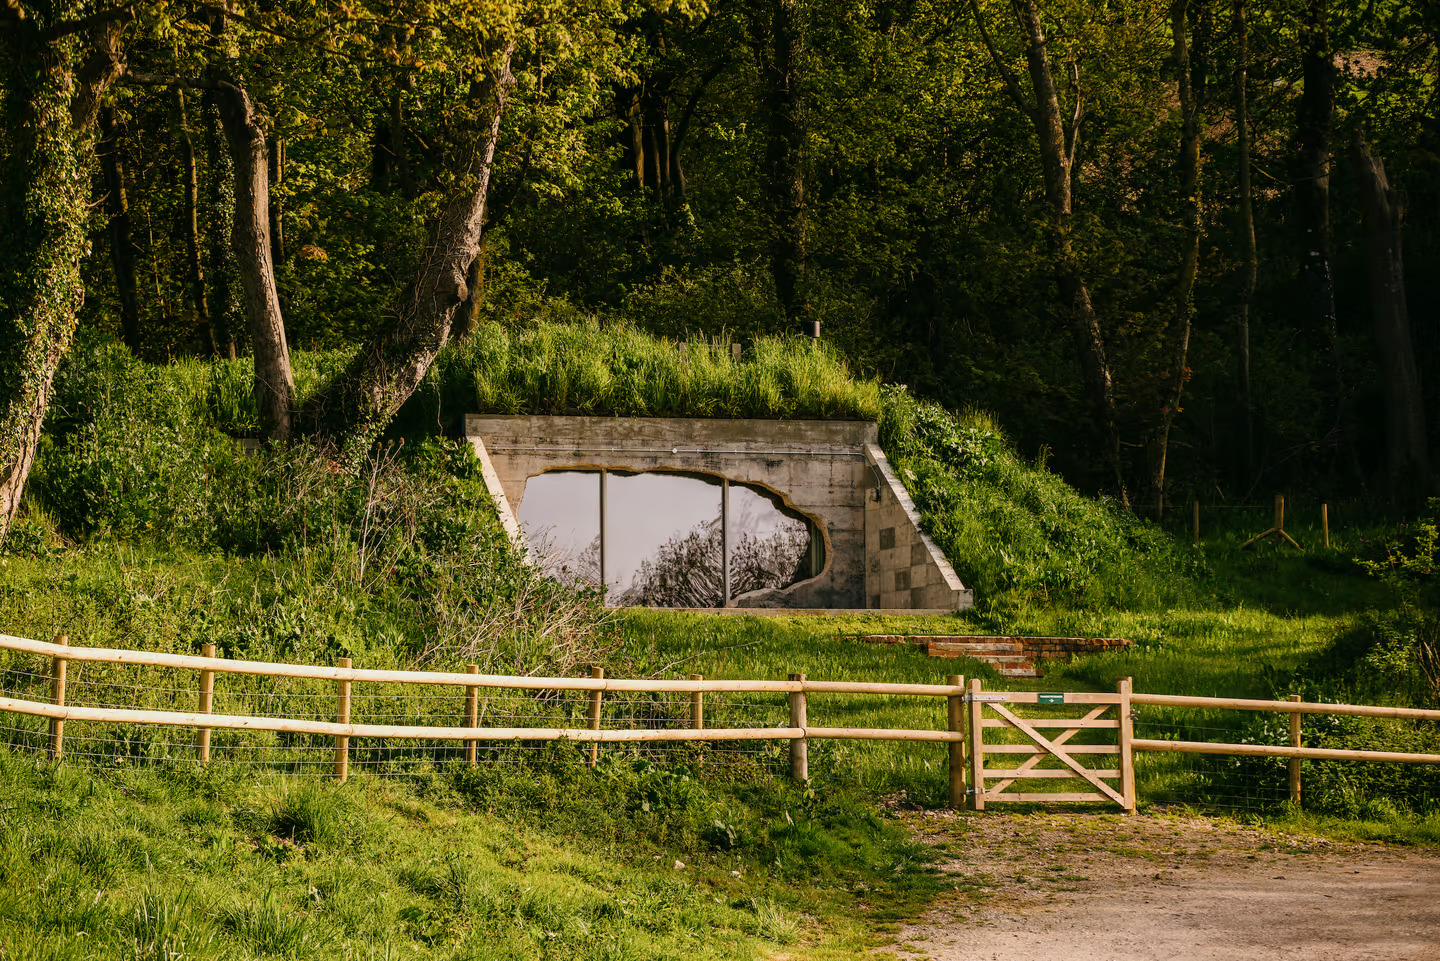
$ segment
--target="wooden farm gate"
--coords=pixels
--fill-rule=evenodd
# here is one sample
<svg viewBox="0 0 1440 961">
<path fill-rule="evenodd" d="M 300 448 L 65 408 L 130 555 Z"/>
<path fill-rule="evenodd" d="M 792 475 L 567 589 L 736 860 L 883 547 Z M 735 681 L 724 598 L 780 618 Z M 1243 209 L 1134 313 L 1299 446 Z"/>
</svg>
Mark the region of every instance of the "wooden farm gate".
<svg viewBox="0 0 1440 961">
<path fill-rule="evenodd" d="M 1122 679 L 1116 693 L 1070 692 L 984 692 L 979 679 L 973 679 L 965 698 L 968 715 L 971 799 L 974 810 L 983 810 L 988 802 L 1109 802 L 1133 813 L 1136 803 L 1131 743 L 1133 739 L 1130 681 Z M 1084 790 L 1051 792 L 1024 790 L 1026 783 L 1039 779 L 1083 782 Z"/>
</svg>

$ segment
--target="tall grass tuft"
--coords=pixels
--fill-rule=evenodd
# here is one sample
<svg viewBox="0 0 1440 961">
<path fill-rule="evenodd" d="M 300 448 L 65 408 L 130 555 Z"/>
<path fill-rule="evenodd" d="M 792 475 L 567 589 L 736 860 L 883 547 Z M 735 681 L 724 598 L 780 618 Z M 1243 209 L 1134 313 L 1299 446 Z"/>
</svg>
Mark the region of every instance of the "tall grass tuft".
<svg viewBox="0 0 1440 961">
<path fill-rule="evenodd" d="M 261 902 L 250 902 L 226 911 L 222 917 L 224 925 L 240 939 L 261 953 L 289 957 L 315 956 L 331 941 L 329 932 L 304 915 L 288 911 L 277 904 L 272 889 Z"/>
<path fill-rule="evenodd" d="M 516 331 L 496 324 L 483 326 L 449 349 L 431 371 L 428 394 L 422 391 L 415 404 L 421 407 L 437 402 L 452 415 L 463 412 L 738 418 L 878 419 L 880 411 L 879 383 L 855 377 L 839 354 L 828 345 L 795 338 L 760 338 L 746 348 L 737 362 L 728 343 L 692 342 L 683 344 L 652 336 L 626 324 L 561 324 L 545 322 Z"/>
</svg>

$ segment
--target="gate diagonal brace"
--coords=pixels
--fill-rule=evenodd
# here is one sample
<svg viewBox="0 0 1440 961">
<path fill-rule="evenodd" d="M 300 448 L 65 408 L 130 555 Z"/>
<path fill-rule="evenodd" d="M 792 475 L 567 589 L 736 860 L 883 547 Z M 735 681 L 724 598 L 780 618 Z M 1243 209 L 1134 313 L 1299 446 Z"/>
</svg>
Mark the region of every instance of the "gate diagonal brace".
<svg viewBox="0 0 1440 961">
<path fill-rule="evenodd" d="M 1037 753 L 1017 766 L 1017 772 L 1026 772 L 1036 767 L 1045 757 L 1045 753 Z M 1057 746 L 1066 743 L 1075 735 L 1079 733 L 1082 728 L 1076 727 L 1064 730 L 1051 742 Z M 1112 705 L 1098 705 L 1079 721 L 1082 723 L 1097 719 Z M 1002 781 L 989 790 L 996 792 L 1001 792 L 1016 782 L 1017 778 L 1010 778 Z"/>
<path fill-rule="evenodd" d="M 1033 727 L 1001 705 L 991 704 L 994 710 L 1063 763 L 1122 807 L 1127 807 L 1124 799 L 1106 783 L 1063 751 L 1063 747 L 1047 739 Z"/>
</svg>

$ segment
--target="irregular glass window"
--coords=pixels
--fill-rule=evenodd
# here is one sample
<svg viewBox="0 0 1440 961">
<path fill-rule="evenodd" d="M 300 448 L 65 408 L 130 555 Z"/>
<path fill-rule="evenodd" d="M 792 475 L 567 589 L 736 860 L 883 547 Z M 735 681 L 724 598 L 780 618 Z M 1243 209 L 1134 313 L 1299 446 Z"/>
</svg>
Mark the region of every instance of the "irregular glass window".
<svg viewBox="0 0 1440 961">
<path fill-rule="evenodd" d="M 624 606 L 686 607 L 723 607 L 723 566 L 721 549 L 722 483 L 713 477 L 650 472 L 637 474 L 607 473 L 605 560 L 609 603 Z"/>
<path fill-rule="evenodd" d="M 732 484 L 729 497 L 729 532 L 731 598 L 757 590 L 782 588 L 817 575 L 824 569 L 823 541 L 809 519 L 784 507 L 777 495 L 744 485 Z"/>
<path fill-rule="evenodd" d="M 545 572 L 566 584 L 596 586 L 600 584 L 601 559 L 599 473 L 589 471 L 553 471 L 530 478 L 525 488 L 518 514 L 531 558 Z"/>
<path fill-rule="evenodd" d="M 750 592 L 783 588 L 819 574 L 824 568 L 823 539 L 808 518 L 784 506 L 778 496 L 759 488 L 724 482 L 714 476 L 663 472 L 556 471 L 529 479 L 518 516 L 533 555 L 548 573 L 567 583 L 605 584 L 610 606 L 717 607 Z"/>
</svg>

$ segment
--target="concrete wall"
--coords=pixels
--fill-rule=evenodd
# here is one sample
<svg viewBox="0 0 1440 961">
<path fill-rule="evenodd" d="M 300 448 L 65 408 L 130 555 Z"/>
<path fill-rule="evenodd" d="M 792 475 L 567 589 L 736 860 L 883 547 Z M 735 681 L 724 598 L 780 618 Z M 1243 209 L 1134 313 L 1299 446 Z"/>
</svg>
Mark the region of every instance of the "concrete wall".
<svg viewBox="0 0 1440 961">
<path fill-rule="evenodd" d="M 938 546 L 919 529 L 919 514 L 908 492 L 896 476 L 883 452 L 873 443 L 866 443 L 865 452 L 879 479 L 878 497 L 872 496 L 866 501 L 866 606 L 873 609 L 964 609 L 973 605 L 973 592 L 965 588 Z"/>
<path fill-rule="evenodd" d="M 888 604 L 873 603 L 867 559 L 872 538 L 878 545 L 879 531 L 871 532 L 873 506 L 885 506 L 885 484 L 880 505 L 872 504 L 876 483 L 877 425 L 850 421 L 809 421 L 469 415 L 465 432 L 485 464 L 485 474 L 509 530 L 518 514 L 529 478 L 553 469 L 665 470 L 703 473 L 771 490 L 788 506 L 811 517 L 825 539 L 825 567 L 819 575 L 782 590 L 758 592 L 734 600 L 736 606 L 803 608 L 927 607 L 954 610 L 969 598 L 948 564 L 935 552 L 944 570 L 931 571 L 933 559 L 915 565 L 921 591 L 881 592 Z M 899 544 L 928 543 L 914 526 L 913 508 L 905 496 L 910 512 L 886 517 Z M 947 595 L 942 586 L 953 582 L 955 588 Z"/>
</svg>

